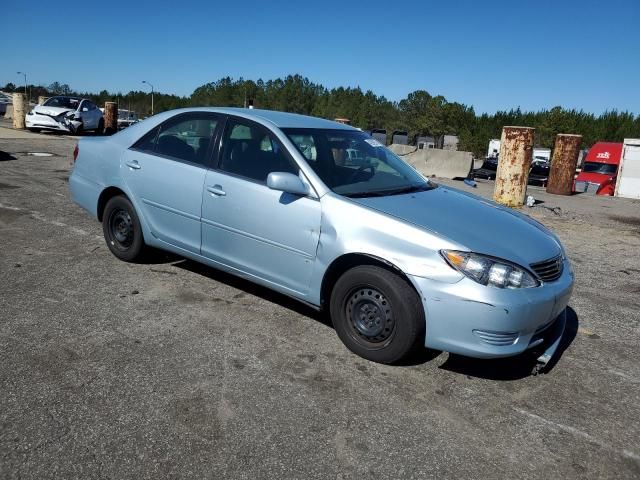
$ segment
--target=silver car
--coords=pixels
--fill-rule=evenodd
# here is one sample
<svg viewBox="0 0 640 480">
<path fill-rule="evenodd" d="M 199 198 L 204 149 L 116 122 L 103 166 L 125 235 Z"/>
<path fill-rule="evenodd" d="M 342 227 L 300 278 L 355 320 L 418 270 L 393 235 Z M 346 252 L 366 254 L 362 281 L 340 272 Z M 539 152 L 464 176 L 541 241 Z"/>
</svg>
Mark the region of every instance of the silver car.
<svg viewBox="0 0 640 480">
<path fill-rule="evenodd" d="M 116 257 L 126 261 L 140 260 L 147 245 L 163 249 L 242 277 L 329 312 L 337 333 L 348 349 L 365 358 L 382 363 L 396 363 L 420 346 L 475 357 L 506 357 L 545 346 L 547 358 L 557 345 L 564 329 L 564 316 L 575 279 L 559 239 L 542 225 L 520 213 L 457 190 L 431 183 L 369 135 L 349 126 L 317 118 L 279 112 L 228 108 L 193 108 L 162 113 L 107 138 L 82 138 L 76 149 L 70 188 L 73 199 L 102 223 L 107 245 Z"/>
</svg>

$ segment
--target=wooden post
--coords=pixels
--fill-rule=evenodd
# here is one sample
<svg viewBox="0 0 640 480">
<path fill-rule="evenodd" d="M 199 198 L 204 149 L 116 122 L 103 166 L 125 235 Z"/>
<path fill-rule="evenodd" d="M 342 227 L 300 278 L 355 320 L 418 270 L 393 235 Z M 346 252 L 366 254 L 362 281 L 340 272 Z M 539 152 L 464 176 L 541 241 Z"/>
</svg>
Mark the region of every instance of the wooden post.
<svg viewBox="0 0 640 480">
<path fill-rule="evenodd" d="M 497 202 L 510 207 L 521 207 L 524 202 L 532 157 L 535 129 L 528 127 L 516 127 L 508 126 L 503 128 L 501 139 L 500 151 L 493 198 Z"/>
<path fill-rule="evenodd" d="M 27 105 L 26 95 L 23 93 L 13 93 L 13 129 L 25 129 L 25 118 Z"/>
<path fill-rule="evenodd" d="M 573 189 L 573 185 L 582 139 L 582 135 L 562 134 L 558 134 L 556 137 L 548 182 L 546 189 L 547 193 L 562 195 L 571 195 Z"/>
<path fill-rule="evenodd" d="M 111 135 L 117 132 L 117 128 L 118 110 L 116 102 L 106 102 L 104 109 L 104 116 L 105 134 Z"/>
<path fill-rule="evenodd" d="M 39 96 L 38 99 L 38 105 L 43 105 L 49 97 L 43 96 Z"/>
</svg>

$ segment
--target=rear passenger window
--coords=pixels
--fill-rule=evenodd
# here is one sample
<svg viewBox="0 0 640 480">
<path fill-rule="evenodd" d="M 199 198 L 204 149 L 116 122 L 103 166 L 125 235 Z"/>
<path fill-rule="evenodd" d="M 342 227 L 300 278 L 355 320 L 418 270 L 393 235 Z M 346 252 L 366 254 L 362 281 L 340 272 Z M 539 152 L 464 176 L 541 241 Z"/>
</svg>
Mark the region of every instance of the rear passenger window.
<svg viewBox="0 0 640 480">
<path fill-rule="evenodd" d="M 276 172 L 286 172 L 298 174 L 298 168 L 288 157 L 279 141 L 266 129 L 256 124 L 230 118 L 225 134 L 219 168 L 220 170 L 261 182 L 265 182 L 269 173 Z"/>
<path fill-rule="evenodd" d="M 168 122 L 162 125 L 156 142 L 155 151 L 155 155 L 162 155 L 194 163 L 204 165 L 207 160 L 207 154 L 209 146 L 214 134 L 218 121 L 216 117 L 197 115 L 187 115 Z"/>
<path fill-rule="evenodd" d="M 134 144 L 132 148 L 138 150 L 148 153 L 153 153 L 155 148 L 155 143 L 159 127 L 156 127 L 146 134 Z"/>
</svg>

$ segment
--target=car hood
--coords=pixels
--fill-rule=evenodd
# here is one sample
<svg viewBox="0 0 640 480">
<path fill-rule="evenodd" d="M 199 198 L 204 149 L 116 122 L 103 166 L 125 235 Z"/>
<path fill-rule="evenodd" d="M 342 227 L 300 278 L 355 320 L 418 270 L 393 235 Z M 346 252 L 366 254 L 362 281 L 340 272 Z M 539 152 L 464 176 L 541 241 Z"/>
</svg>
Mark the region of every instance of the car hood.
<svg viewBox="0 0 640 480">
<path fill-rule="evenodd" d="M 354 202 L 418 226 L 448 239 L 465 247 L 471 251 L 506 259 L 521 265 L 525 265 L 549 259 L 561 253 L 561 247 L 558 240 L 546 227 L 525 215 L 487 200 L 452 188 L 440 186 L 431 190 L 415 193 L 380 197 L 350 198 Z"/>
<path fill-rule="evenodd" d="M 76 110 L 71 108 L 57 107 L 53 107 L 38 105 L 33 108 L 34 113 L 52 116 L 57 116 L 63 113 L 69 112 L 73 112 Z"/>
</svg>

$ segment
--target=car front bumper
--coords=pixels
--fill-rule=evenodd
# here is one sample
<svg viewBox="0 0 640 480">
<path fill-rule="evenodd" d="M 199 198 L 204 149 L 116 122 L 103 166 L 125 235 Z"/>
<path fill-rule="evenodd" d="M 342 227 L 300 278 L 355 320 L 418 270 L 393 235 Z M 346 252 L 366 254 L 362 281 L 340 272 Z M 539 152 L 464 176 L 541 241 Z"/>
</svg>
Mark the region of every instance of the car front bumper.
<svg viewBox="0 0 640 480">
<path fill-rule="evenodd" d="M 477 358 L 494 358 L 514 356 L 549 341 L 548 335 L 557 335 L 557 323 L 562 320 L 573 289 L 574 277 L 569 262 L 565 259 L 563 272 L 560 278 L 554 282 L 544 283 L 539 287 L 523 289 L 500 289 L 481 285 L 465 277 L 458 282 L 451 284 L 413 276 L 412 281 L 420 293 L 425 311 L 426 323 L 425 347 Z"/>
<path fill-rule="evenodd" d="M 32 114 L 27 114 L 25 117 L 26 128 L 31 128 L 56 130 L 68 132 L 72 132 L 82 125 L 82 122 L 76 120 L 64 119 L 57 117 L 55 118 L 50 116 L 34 113 Z M 60 120 L 56 120 L 56 118 L 60 118 Z"/>
</svg>

